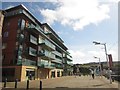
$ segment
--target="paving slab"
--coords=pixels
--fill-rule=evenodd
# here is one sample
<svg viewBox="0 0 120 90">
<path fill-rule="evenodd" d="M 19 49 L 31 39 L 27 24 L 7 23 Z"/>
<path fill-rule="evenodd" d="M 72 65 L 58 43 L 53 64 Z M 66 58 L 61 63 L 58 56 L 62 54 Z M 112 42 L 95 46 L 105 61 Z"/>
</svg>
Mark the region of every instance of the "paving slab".
<svg viewBox="0 0 120 90">
<path fill-rule="evenodd" d="M 42 82 L 42 86 L 43 90 L 118 90 L 118 85 L 119 83 L 115 81 L 114 83 L 113 81 L 111 85 L 109 81 L 107 78 L 98 76 L 94 78 L 93 80 L 91 76 L 64 76 L 62 77 L 50 79 L 43 79 L 41 80 Z M 40 80 L 33 80 L 31 82 L 30 80 L 29 90 L 41 90 L 39 89 L 40 85 Z M 26 85 L 27 87 L 26 81 L 22 82 L 18 82 L 18 86 L 16 87 L 19 89 L 15 89 L 15 90 L 26 90 Z M 14 90 L 14 89 L 14 88 L 15 83 L 13 82 L 7 82 L 7 87 L 2 89 L 3 90 Z"/>
</svg>

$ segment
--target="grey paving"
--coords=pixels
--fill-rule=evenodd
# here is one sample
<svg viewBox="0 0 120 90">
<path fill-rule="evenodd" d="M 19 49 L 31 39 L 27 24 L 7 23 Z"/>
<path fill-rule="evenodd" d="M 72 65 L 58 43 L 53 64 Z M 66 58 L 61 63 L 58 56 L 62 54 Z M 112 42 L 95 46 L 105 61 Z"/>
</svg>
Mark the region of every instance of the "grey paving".
<svg viewBox="0 0 120 90">
<path fill-rule="evenodd" d="M 75 76 L 77 77 L 73 76 L 63 76 L 65 77 L 61 77 L 52 79 L 46 79 L 42 80 L 42 88 L 45 90 L 45 88 L 49 88 L 48 90 L 54 89 L 55 88 L 57 90 L 64 90 L 62 89 L 66 90 L 70 89 L 72 90 L 76 89 L 80 90 L 83 89 L 88 90 L 93 89 L 97 90 L 95 89 L 99 89 L 101 90 L 103 87 L 105 90 L 109 89 L 109 90 L 111 89 L 112 90 L 116 89 L 115 90 L 118 88 L 118 82 L 116 82 L 116 81 L 111 84 L 110 85 L 109 80 L 103 77 L 98 77 L 100 76 L 95 77 L 95 79 L 92 79 L 91 76 Z M 39 90 L 40 82 L 39 80 L 32 80 L 34 81 L 30 81 L 30 87 L 28 88 L 35 90 L 37 87 L 38 89 Z M 22 89 L 20 90 L 26 89 L 26 81 L 22 82 L 20 82 L 18 83 L 18 87 L 19 89 L 17 90 Z M 7 84 L 7 88 L 10 88 L 7 90 L 15 90 L 13 89 L 14 87 L 14 82 L 8 82 Z M 6 90 L 8 89 L 4 89 L 2 90 Z"/>
</svg>

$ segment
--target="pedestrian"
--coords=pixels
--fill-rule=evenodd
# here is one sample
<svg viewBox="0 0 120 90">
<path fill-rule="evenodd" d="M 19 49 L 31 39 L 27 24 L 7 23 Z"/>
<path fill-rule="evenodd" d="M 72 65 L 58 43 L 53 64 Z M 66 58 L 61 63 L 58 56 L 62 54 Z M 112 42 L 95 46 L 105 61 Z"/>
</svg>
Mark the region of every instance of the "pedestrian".
<svg viewBox="0 0 120 90">
<path fill-rule="evenodd" d="M 32 74 L 30 72 L 29 76 L 29 80 L 32 80 Z"/>
<path fill-rule="evenodd" d="M 92 77 L 94 80 L 94 70 L 91 71 Z"/>
</svg>

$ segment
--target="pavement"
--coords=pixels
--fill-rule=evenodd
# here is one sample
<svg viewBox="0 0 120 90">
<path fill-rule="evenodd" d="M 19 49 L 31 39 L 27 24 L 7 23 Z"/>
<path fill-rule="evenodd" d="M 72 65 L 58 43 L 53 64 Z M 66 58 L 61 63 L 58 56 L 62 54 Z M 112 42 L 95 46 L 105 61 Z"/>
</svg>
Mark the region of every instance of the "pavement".
<svg viewBox="0 0 120 90">
<path fill-rule="evenodd" d="M 41 80 L 42 82 L 42 90 L 120 90 L 120 89 L 118 89 L 119 87 L 119 83 L 116 81 L 112 82 L 112 84 L 110 84 L 110 82 L 107 78 L 98 76 L 94 77 L 96 78 L 94 79 L 93 80 L 91 76 L 65 76 L 56 78 L 48 79 L 43 79 Z M 13 82 L 7 82 L 6 88 L 2 88 L 2 89 L 3 90 L 26 90 L 26 85 L 27 87 L 26 81 L 22 81 L 24 82 L 18 82 L 18 84 L 17 89 L 14 89 L 15 83 Z M 30 90 L 41 90 L 39 89 L 40 85 L 40 80 L 31 80 L 30 82 L 29 89 Z M 2 82 L 2 87 L 3 87 L 4 82 L 3 84 Z"/>
</svg>

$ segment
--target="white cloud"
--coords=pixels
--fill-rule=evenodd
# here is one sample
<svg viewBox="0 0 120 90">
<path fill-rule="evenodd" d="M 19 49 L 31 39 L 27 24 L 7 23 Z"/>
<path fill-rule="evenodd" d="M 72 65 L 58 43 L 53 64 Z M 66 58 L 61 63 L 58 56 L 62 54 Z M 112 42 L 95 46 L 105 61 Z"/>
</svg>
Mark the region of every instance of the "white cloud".
<svg viewBox="0 0 120 90">
<path fill-rule="evenodd" d="M 41 13 L 44 17 L 45 22 L 49 22 L 48 23 L 52 24 L 56 21 L 61 23 L 62 25 L 66 25 L 70 26 L 75 30 L 81 30 L 86 26 L 91 25 L 89 24 L 93 24 L 97 25 L 97 24 L 102 22 L 103 20 L 108 19 L 110 18 L 109 14 L 110 10 L 109 8 L 109 4 L 101 4 L 100 5 L 99 0 L 68 0 L 70 1 L 66 0 L 57 0 L 55 4 L 57 5 L 56 9 L 52 10 L 53 9 L 44 9 L 40 10 Z"/>
<path fill-rule="evenodd" d="M 99 47 L 101 46 L 97 47 L 98 46 L 94 47 L 96 46 L 85 45 L 83 46 L 72 46 L 70 51 L 69 49 L 69 51 L 70 53 L 73 58 L 73 62 L 74 64 L 81 63 L 97 62 L 99 62 L 99 60 L 94 58 L 94 56 L 100 58 L 101 62 L 103 61 L 107 61 L 106 60 L 105 50 L 100 48 L 103 46 Z M 113 61 L 118 61 L 118 49 L 115 45 L 114 48 L 113 47 L 110 51 L 109 49 L 107 53 L 109 54 L 112 54 Z M 73 48 L 75 47 L 78 49 Z"/>
<path fill-rule="evenodd" d="M 73 59 L 73 62 L 74 64 L 79 63 L 83 63 L 81 62 L 82 58 L 84 58 L 85 56 L 85 54 L 83 52 L 76 50 L 77 51 L 69 50 L 70 53 Z"/>
</svg>

